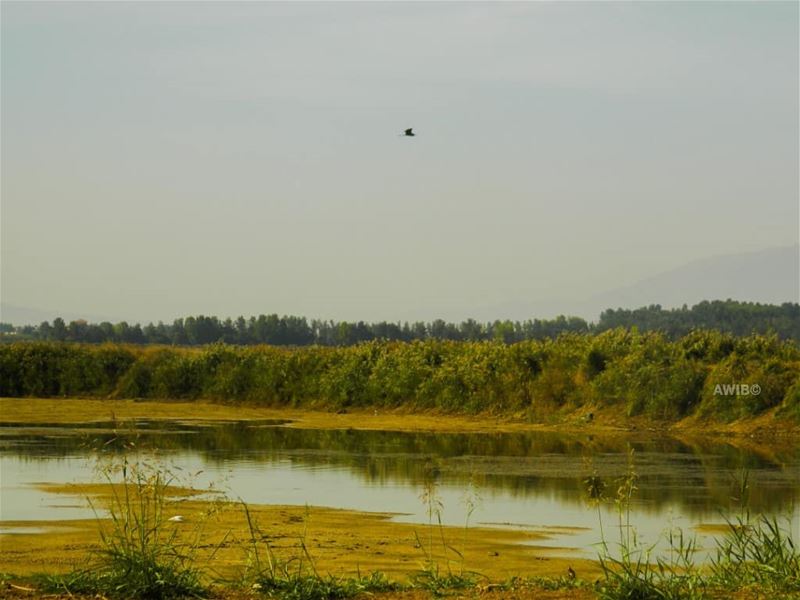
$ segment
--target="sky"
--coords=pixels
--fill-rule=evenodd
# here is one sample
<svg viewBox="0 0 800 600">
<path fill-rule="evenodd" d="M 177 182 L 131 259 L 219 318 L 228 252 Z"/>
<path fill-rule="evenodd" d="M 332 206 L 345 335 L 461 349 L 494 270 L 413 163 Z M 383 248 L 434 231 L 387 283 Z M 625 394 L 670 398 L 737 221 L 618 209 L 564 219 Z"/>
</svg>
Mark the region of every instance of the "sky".
<svg viewBox="0 0 800 600">
<path fill-rule="evenodd" d="M 114 320 L 166 321 L 189 314 L 231 316 L 278 312 L 318 318 L 380 320 L 548 317 L 574 302 L 707 257 L 754 252 L 798 243 L 798 2 L 527 2 L 61 3 L 1 2 L 0 160 L 1 292 L 3 303 Z M 410 139 L 399 135 L 410 126 L 418 135 Z"/>
</svg>

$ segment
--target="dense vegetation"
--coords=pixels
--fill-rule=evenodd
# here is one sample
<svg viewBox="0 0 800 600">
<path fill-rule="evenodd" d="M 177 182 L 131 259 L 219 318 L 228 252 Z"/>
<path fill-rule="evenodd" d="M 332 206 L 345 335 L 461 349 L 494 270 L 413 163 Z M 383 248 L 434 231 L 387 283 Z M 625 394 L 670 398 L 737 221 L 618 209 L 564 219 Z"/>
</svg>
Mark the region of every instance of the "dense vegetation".
<svg viewBox="0 0 800 600">
<path fill-rule="evenodd" d="M 175 320 L 172 324 L 159 323 L 146 325 L 104 322 L 97 324 L 79 320 L 66 323 L 60 318 L 34 326 L 14 326 L 0 323 L 0 340 L 67 341 L 85 343 L 108 343 L 191 345 L 203 345 L 216 342 L 241 345 L 267 344 L 274 345 L 350 345 L 373 340 L 402 341 L 406 342 L 432 339 L 462 341 L 501 341 L 509 343 L 553 337 L 565 333 L 599 332 L 619 327 L 636 327 L 642 331 L 659 331 L 674 339 L 699 328 L 715 329 L 737 335 L 776 333 L 781 339 L 800 340 L 800 305 L 788 303 L 779 306 L 728 300 L 701 303 L 689 308 L 667 310 L 655 305 L 634 310 L 610 309 L 603 312 L 595 325 L 580 318 L 560 316 L 550 320 L 504 321 L 481 323 L 471 319 L 457 324 L 442 321 L 406 323 L 380 322 L 376 323 L 323 321 L 291 316 L 263 315 L 246 319 L 241 316 L 234 320 L 200 315 Z"/>
<path fill-rule="evenodd" d="M 459 412 L 489 411 L 528 414 L 531 419 L 557 418 L 557 414 L 585 406 L 615 406 L 629 416 L 641 414 L 671 420 L 695 413 L 724 420 L 756 415 L 777 406 L 781 413 L 800 418 L 800 350 L 795 343 L 768 336 L 737 337 L 717 332 L 697 331 L 672 342 L 662 334 L 615 329 L 594 335 L 568 333 L 557 338 L 511 344 L 488 342 L 417 341 L 412 343 L 373 341 L 347 347 L 284 348 L 269 346 L 246 347 L 216 344 L 202 348 L 152 347 L 26 342 L 0 345 L 0 396 L 109 396 L 127 398 L 154 398 L 207 399 L 279 406 L 315 406 L 327 408 L 405 406 Z M 757 395 L 749 386 L 760 385 Z"/>
</svg>

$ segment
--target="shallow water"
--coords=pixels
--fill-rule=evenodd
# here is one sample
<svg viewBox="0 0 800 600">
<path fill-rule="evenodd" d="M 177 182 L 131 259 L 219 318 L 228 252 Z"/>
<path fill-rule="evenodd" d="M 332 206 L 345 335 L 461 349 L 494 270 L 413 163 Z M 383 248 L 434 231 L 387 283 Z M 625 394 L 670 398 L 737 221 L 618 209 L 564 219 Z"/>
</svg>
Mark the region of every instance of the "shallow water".
<svg viewBox="0 0 800 600">
<path fill-rule="evenodd" d="M 339 430 L 308 430 L 284 427 L 285 421 L 196 424 L 184 422 L 138 422 L 116 431 L 113 423 L 95 423 L 77 427 L 50 425 L 0 427 L 0 533 L 9 533 L 2 521 L 87 518 L 94 514 L 83 498 L 44 493 L 35 487 L 37 482 L 59 483 L 104 481 L 100 469 L 126 454 L 130 460 L 147 457 L 178 474 L 180 483 L 203 488 L 211 486 L 248 503 L 310 505 L 396 513 L 399 521 L 428 523 L 428 509 L 420 498 L 426 482 L 435 482 L 444 524 L 465 525 L 467 499 L 476 504 L 469 523 L 533 529 L 549 535 L 542 545 L 572 549 L 592 556 L 601 538 L 597 511 L 587 505 L 583 480 L 594 469 L 607 484 L 607 494 L 613 495 L 628 466 L 628 452 L 632 447 L 638 488 L 630 519 L 643 543 L 652 543 L 670 525 L 687 529 L 701 523 L 719 523 L 737 507 L 737 479 L 744 468 L 749 472 L 751 510 L 785 517 L 797 540 L 800 535 L 800 446 L 754 452 L 726 444 L 688 443 L 665 437 L 627 438 L 533 432 L 521 433 L 416 433 Z M 601 513 L 610 542 L 618 538 L 617 513 L 610 504 Z M 701 544 L 710 545 L 706 534 L 698 533 Z"/>
</svg>

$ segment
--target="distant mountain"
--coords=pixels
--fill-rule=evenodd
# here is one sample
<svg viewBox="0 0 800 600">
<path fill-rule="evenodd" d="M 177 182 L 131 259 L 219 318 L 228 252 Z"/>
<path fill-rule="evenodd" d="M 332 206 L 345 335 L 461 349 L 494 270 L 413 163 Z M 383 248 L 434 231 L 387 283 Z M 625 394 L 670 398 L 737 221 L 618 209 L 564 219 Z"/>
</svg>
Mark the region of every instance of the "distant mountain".
<svg viewBox="0 0 800 600">
<path fill-rule="evenodd" d="M 800 246 L 796 245 L 746 253 L 718 256 L 697 260 L 667 271 L 662 272 L 628 285 L 592 294 L 582 298 L 565 298 L 533 301 L 520 299 L 500 304 L 496 303 L 476 307 L 469 316 L 482 320 L 506 319 L 523 320 L 534 318 L 552 318 L 558 315 L 575 315 L 596 323 L 601 312 L 610 308 L 632 309 L 657 304 L 665 308 L 679 308 L 685 304 L 690 307 L 704 300 L 733 300 L 777 304 L 800 301 Z"/>
<path fill-rule="evenodd" d="M 800 246 L 795 245 L 742 254 L 718 256 L 694 261 L 682 266 L 642 280 L 631 285 L 610 290 L 591 297 L 581 312 L 589 311 L 593 319 L 605 308 L 631 308 L 659 304 L 665 308 L 675 308 L 686 304 L 690 306 L 704 300 L 726 299 L 775 304 L 800 301 Z"/>
</svg>

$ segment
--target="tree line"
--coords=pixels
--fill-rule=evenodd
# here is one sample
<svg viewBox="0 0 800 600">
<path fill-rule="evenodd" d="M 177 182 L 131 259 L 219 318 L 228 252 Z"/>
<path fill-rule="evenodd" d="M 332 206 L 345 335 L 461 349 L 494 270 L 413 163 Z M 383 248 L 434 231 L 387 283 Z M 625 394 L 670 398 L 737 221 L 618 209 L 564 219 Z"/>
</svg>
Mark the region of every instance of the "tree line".
<svg viewBox="0 0 800 600">
<path fill-rule="evenodd" d="M 201 315 L 177 319 L 170 324 L 160 323 L 147 325 L 103 322 L 96 324 L 78 320 L 67 323 L 61 318 L 35 326 L 14 327 L 4 323 L 0 333 L 6 341 L 24 340 L 93 343 L 157 344 L 194 346 L 219 342 L 238 345 L 266 344 L 280 346 L 305 346 L 309 345 L 344 346 L 376 340 L 407 342 L 432 339 L 459 341 L 484 341 L 495 340 L 510 343 L 532 339 L 542 339 L 568 332 L 585 333 L 589 331 L 589 323 L 578 317 L 559 317 L 549 320 L 534 319 L 523 322 L 501 321 L 481 323 L 471 319 L 455 324 L 440 319 L 430 322 L 379 322 L 375 323 L 338 321 L 309 320 L 303 317 L 264 314 L 248 318 L 226 319 Z"/>
<path fill-rule="evenodd" d="M 67 323 L 61 318 L 35 326 L 14 326 L 6 323 L 0 324 L 0 340 L 7 342 L 20 340 L 95 343 L 153 344 L 191 346 L 220 342 L 238 345 L 264 344 L 282 346 L 345 346 L 376 340 L 409 342 L 427 340 L 518 342 L 551 338 L 570 333 L 597 333 L 619 327 L 644 331 L 659 331 L 674 340 L 696 329 L 712 329 L 736 335 L 763 334 L 773 333 L 782 339 L 790 339 L 800 342 L 800 305 L 796 303 L 773 305 L 728 300 L 702 302 L 690 308 L 666 309 L 657 304 L 635 309 L 608 309 L 601 314 L 597 323 L 590 323 L 579 317 L 560 316 L 553 319 L 535 319 L 523 321 L 499 320 L 482 323 L 472 319 L 453 324 L 440 319 L 430 322 L 378 322 L 374 323 L 308 319 L 295 316 L 264 315 L 223 319 L 201 315 L 177 319 L 170 323 L 130 324 L 124 321 L 114 324 L 109 322 L 93 323 L 78 319 Z"/>
<path fill-rule="evenodd" d="M 749 335 L 753 333 L 774 333 L 783 339 L 793 339 L 800 342 L 800 304 L 787 302 L 780 305 L 728 301 L 703 301 L 689 308 L 685 305 L 681 308 L 666 310 L 657 304 L 632 310 L 626 309 L 610 309 L 603 312 L 595 329 L 601 331 L 618 327 L 636 327 L 643 331 L 660 331 L 675 339 L 685 335 L 695 329 L 713 329 L 741 336 Z"/>
</svg>

